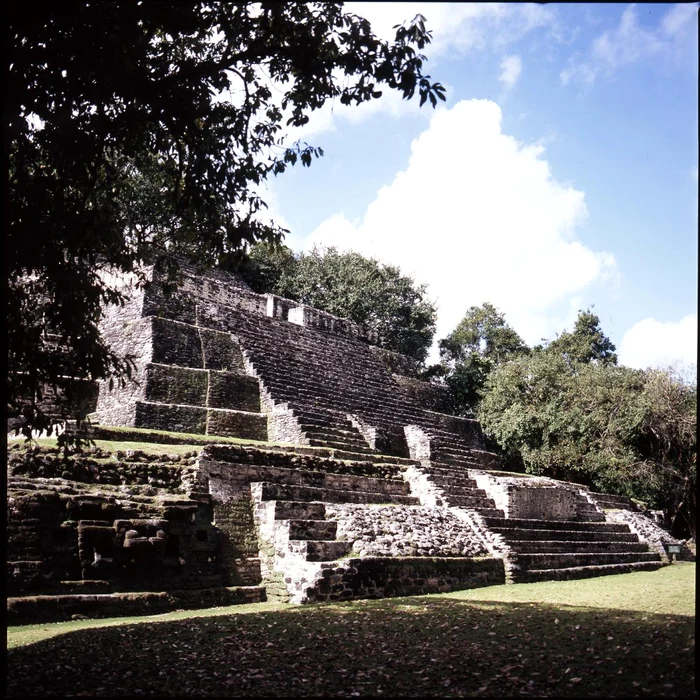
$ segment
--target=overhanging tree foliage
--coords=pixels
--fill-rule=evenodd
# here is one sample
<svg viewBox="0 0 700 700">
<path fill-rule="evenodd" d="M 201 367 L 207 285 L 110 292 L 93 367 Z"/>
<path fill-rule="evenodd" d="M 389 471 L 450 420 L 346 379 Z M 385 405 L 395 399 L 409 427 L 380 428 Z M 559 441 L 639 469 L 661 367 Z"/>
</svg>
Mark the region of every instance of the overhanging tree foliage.
<svg viewBox="0 0 700 700">
<path fill-rule="evenodd" d="M 201 263 L 215 263 L 235 253 L 244 242 L 279 241 L 285 231 L 258 219 L 264 204 L 256 187 L 298 161 L 307 166 L 323 151 L 307 144 L 285 144 L 284 126 L 302 126 L 327 100 L 356 105 L 380 97 L 382 88 L 398 90 L 407 100 L 417 93 L 421 104 L 444 99 L 444 89 L 423 73 L 424 57 L 419 53 L 431 38 L 420 15 L 410 25 L 397 27 L 394 42 L 379 41 L 366 20 L 343 11 L 341 3 L 161 3 L 62 2 L 38 6 L 13 0 L 6 8 L 5 145 L 9 158 L 7 210 L 8 318 L 8 416 L 23 419 L 23 432 L 50 427 L 52 421 L 41 409 L 41 392 L 47 384 L 66 390 L 69 376 L 94 379 L 128 375 L 128 359 L 115 356 L 103 342 L 97 328 L 102 303 L 120 303 L 120 294 L 99 275 L 106 268 L 129 273 L 160 252 L 181 252 Z M 65 351 L 58 357 L 49 342 L 49 334 Z"/>
<path fill-rule="evenodd" d="M 340 252 L 335 248 L 314 248 L 311 252 L 294 255 L 291 250 L 282 246 L 272 246 L 262 243 L 252 247 L 249 255 L 239 267 L 239 271 L 256 291 L 276 293 L 362 324 L 379 335 L 381 346 L 423 362 L 427 356 L 435 332 L 436 306 L 426 299 L 426 285 L 417 285 L 410 276 L 403 275 L 397 267 L 384 264 L 355 252 Z"/>
</svg>

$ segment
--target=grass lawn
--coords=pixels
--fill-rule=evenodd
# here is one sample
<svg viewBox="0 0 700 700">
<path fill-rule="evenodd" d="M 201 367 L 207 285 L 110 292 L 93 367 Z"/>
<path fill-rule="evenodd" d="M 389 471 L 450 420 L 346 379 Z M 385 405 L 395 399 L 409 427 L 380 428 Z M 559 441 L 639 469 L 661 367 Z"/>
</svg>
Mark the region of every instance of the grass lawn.
<svg viewBox="0 0 700 700">
<path fill-rule="evenodd" d="M 251 696 L 492 697 L 515 696 L 550 697 L 696 697 L 694 671 L 695 564 L 681 563 L 659 570 L 577 581 L 500 586 L 440 595 L 306 606 L 252 605 L 138 618 L 37 625 L 9 629 L 7 697 L 136 696 Z"/>
</svg>

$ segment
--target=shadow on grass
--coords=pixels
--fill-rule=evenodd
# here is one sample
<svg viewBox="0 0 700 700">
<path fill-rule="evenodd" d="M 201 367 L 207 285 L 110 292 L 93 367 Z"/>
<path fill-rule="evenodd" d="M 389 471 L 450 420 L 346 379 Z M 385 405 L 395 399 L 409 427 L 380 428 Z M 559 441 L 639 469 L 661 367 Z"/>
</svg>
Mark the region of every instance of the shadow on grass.
<svg viewBox="0 0 700 700">
<path fill-rule="evenodd" d="M 694 617 L 526 603 L 415 598 L 396 599 L 298 607 L 283 610 L 83 630 L 8 651 L 7 696 L 243 696 L 380 696 L 495 697 L 521 695 L 543 697 L 697 697 L 694 684 Z"/>
</svg>

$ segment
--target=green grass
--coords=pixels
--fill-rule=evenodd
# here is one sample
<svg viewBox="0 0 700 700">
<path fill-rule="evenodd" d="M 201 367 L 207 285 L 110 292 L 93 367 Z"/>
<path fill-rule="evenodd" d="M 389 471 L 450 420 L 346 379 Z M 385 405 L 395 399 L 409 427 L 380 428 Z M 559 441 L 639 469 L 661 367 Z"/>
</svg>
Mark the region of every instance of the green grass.
<svg viewBox="0 0 700 700">
<path fill-rule="evenodd" d="M 266 447 L 282 445 L 283 443 L 259 441 L 250 439 L 196 434 L 178 433 L 157 430 L 130 428 L 120 428 L 110 427 L 110 432 L 115 434 L 115 439 L 94 439 L 93 442 L 96 447 L 113 452 L 120 450 L 142 451 L 148 454 L 182 454 L 194 451 L 198 453 L 208 444 L 231 444 L 254 447 L 262 449 Z M 57 437 L 43 437 L 31 440 L 30 444 L 55 448 L 57 444 Z M 148 438 L 155 435 L 176 437 L 181 443 L 154 442 Z M 118 440 L 119 432 L 143 435 L 143 441 L 127 440 Z M 8 435 L 8 442 L 25 442 L 24 436 Z M 284 447 L 291 447 L 288 443 L 284 443 Z"/>
<path fill-rule="evenodd" d="M 422 697 L 697 697 L 694 682 L 694 608 L 695 564 L 681 563 L 652 572 L 643 572 L 576 581 L 492 587 L 441 595 L 304 606 L 251 605 L 124 620 L 86 621 L 8 629 L 8 696 L 239 696 L 379 696 Z"/>
<path fill-rule="evenodd" d="M 562 582 L 554 581 L 483 588 L 446 594 L 448 597 L 468 601 L 489 601 L 509 603 L 522 603 L 537 602 L 546 604 L 635 611 L 656 614 L 666 614 L 695 615 L 695 582 L 694 577 L 695 565 L 687 562 L 680 562 L 653 572 L 636 572 L 628 574 Z"/>
</svg>

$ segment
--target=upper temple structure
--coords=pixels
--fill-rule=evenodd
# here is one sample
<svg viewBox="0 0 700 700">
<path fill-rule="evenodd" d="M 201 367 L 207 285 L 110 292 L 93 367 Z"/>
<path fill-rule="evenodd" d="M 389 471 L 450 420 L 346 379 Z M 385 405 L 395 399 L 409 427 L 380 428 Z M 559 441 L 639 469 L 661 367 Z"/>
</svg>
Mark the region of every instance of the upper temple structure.
<svg viewBox="0 0 700 700">
<path fill-rule="evenodd" d="M 118 386 L 101 385 L 93 410 L 93 438 L 161 443 L 160 451 L 96 449 L 68 462 L 52 451 L 9 452 L 8 496 L 10 614 L 16 619 L 64 619 L 74 611 L 99 615 L 270 599 L 306 602 L 446 591 L 499 583 L 574 578 L 657 568 L 669 561 L 665 546 L 676 541 L 627 498 L 592 492 L 579 484 L 501 471 L 498 455 L 486 450 L 478 421 L 448 415 L 448 397 L 441 387 L 418 380 L 412 360 L 377 347 L 378 339 L 356 324 L 284 298 L 253 293 L 238 277 L 219 271 L 200 273 L 185 264 L 183 284 L 168 297 L 154 269 L 144 290 L 121 278 L 130 299 L 125 306 L 106 308 L 101 330 L 114 349 L 135 359 L 134 380 Z M 194 448 L 169 455 L 167 444 Z M 42 614 L 32 613 L 43 596 Z"/>
</svg>

